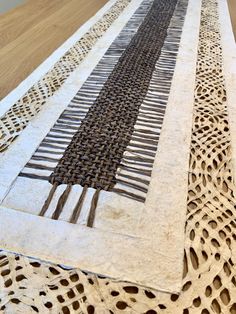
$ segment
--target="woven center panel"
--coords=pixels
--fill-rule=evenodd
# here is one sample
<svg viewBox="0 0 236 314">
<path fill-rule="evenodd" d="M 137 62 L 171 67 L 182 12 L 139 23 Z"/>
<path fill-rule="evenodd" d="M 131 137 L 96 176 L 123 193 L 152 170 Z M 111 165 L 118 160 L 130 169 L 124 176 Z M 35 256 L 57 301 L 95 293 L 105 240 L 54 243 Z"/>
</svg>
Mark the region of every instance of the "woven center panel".
<svg viewBox="0 0 236 314">
<path fill-rule="evenodd" d="M 78 184 L 98 189 L 109 190 L 113 187 L 116 182 L 115 178 L 117 169 L 121 161 L 124 152 L 130 141 L 142 102 L 147 92 L 151 77 L 153 72 L 167 33 L 168 26 L 176 5 L 177 1 L 167 0 L 155 0 L 143 23 L 116 65 L 96 100 L 89 110 L 78 131 L 73 137 L 63 156 L 54 171 L 50 177 L 50 182 L 60 184 Z"/>
<path fill-rule="evenodd" d="M 0 213 L 0 241 L 5 249 L 68 266 L 79 267 L 90 272 L 171 293 L 178 293 L 182 284 L 184 229 L 186 214 L 186 198 L 190 135 L 195 76 L 194 71 L 196 64 L 200 5 L 192 18 L 187 15 L 187 30 L 183 28 L 188 1 L 180 0 L 176 6 L 172 0 L 133 0 L 128 9 L 103 37 L 76 71 L 70 77 L 48 106 L 24 133 L 20 139 L 20 152 L 10 155 L 7 162 L 13 166 L 13 171 L 4 177 L 9 183 L 0 184 L 0 199 L 3 198 Z M 189 34 L 195 33 L 186 57 L 183 47 L 188 46 Z M 22 153 L 19 160 L 15 161 L 15 155 Z M 176 148 L 181 147 L 181 152 Z"/>
</svg>

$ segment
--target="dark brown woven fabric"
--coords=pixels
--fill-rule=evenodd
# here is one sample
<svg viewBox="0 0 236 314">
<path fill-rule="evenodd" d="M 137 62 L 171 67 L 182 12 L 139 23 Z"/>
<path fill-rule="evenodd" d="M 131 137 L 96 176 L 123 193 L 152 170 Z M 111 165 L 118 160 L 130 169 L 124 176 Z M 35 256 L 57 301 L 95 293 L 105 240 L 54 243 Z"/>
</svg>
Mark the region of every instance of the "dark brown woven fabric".
<svg viewBox="0 0 236 314">
<path fill-rule="evenodd" d="M 124 152 L 131 138 L 140 107 L 148 89 L 149 83 L 156 63 L 162 48 L 170 20 L 176 5 L 177 0 L 155 0 L 144 21 L 121 57 L 108 79 L 95 102 L 91 107 L 77 132 L 69 145 L 50 178 L 50 183 L 65 184 L 78 184 L 99 189 L 110 190 L 116 182 L 115 178 L 116 172 L 122 158 Z"/>
</svg>

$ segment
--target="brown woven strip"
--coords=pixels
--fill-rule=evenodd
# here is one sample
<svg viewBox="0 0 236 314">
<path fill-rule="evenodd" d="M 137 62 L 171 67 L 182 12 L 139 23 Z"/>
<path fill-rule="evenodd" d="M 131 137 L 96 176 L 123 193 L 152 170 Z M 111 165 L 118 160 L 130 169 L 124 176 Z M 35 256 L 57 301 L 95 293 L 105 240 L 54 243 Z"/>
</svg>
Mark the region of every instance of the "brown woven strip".
<svg viewBox="0 0 236 314">
<path fill-rule="evenodd" d="M 72 187 L 70 183 L 66 188 L 64 192 L 62 194 L 59 199 L 55 210 L 52 216 L 52 220 L 53 219 L 57 220 L 59 217 L 67 200 L 70 193 Z"/>
<path fill-rule="evenodd" d="M 94 222 L 96 213 L 96 209 L 98 201 L 100 190 L 101 189 L 97 189 L 93 196 L 90 209 L 89 212 L 87 223 L 87 226 L 91 228 L 93 227 Z"/>
<path fill-rule="evenodd" d="M 53 197 L 58 185 L 56 184 L 54 184 L 50 191 L 49 195 L 44 204 L 39 214 L 39 216 L 44 216 L 44 215 L 46 212 L 48 208 Z"/>
<path fill-rule="evenodd" d="M 76 223 L 80 215 L 80 214 L 84 200 L 87 192 L 88 188 L 87 186 L 84 186 L 82 192 L 78 201 L 74 209 L 71 217 L 70 220 L 71 223 Z"/>
<path fill-rule="evenodd" d="M 116 182 L 115 175 L 125 150 L 130 141 L 138 114 L 140 106 L 146 94 L 152 74 L 166 36 L 167 29 L 176 4 L 177 0 L 154 0 L 153 4 L 142 24 L 118 62 L 108 79 L 95 102 L 91 107 L 81 125 L 78 131 L 74 136 L 72 140 L 50 178 L 50 183 L 67 184 L 78 184 L 98 189 L 111 190 Z M 152 157 L 156 154 L 147 152 L 147 155 Z"/>
</svg>

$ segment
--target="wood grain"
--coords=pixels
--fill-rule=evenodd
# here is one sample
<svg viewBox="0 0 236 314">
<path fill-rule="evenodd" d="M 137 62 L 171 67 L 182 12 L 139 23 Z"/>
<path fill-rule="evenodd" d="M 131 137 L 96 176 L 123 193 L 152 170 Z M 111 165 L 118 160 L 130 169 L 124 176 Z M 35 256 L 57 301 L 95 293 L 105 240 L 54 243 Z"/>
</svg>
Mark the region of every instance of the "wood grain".
<svg viewBox="0 0 236 314">
<path fill-rule="evenodd" d="M 230 14 L 232 26 L 234 33 L 235 41 L 236 39 L 236 0 L 228 0 L 228 3 Z"/>
<path fill-rule="evenodd" d="M 12 90 L 23 80 L 57 48 L 67 39 L 84 23 L 98 11 L 108 0 L 28 0 L 26 3 L 0 16 L 0 100 Z"/>
</svg>

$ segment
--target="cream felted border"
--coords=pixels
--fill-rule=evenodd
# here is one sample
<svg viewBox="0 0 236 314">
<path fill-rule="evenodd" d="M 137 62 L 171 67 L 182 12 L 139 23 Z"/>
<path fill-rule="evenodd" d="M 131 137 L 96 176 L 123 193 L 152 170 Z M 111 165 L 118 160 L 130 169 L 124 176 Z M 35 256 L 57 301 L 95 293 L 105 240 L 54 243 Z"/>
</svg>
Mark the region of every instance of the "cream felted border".
<svg viewBox="0 0 236 314">
<path fill-rule="evenodd" d="M 200 15 L 200 3 L 190 0 L 185 23 L 175 72 L 158 150 L 155 163 L 160 171 L 154 171 L 151 187 L 155 191 L 147 200 L 152 212 L 144 213 L 139 234 L 137 237 L 102 231 L 85 227 L 81 225 L 74 225 L 61 221 L 55 221 L 16 211 L 12 209 L 2 207 L 0 213 L 0 242 L 2 248 L 8 250 L 84 269 L 114 278 L 133 282 L 162 291 L 173 292 L 180 292 L 182 280 L 183 262 L 184 230 L 186 206 L 189 150 L 192 122 L 192 111 L 194 95 L 195 73 Z M 153 205 L 158 203 L 158 207 Z"/>
</svg>

